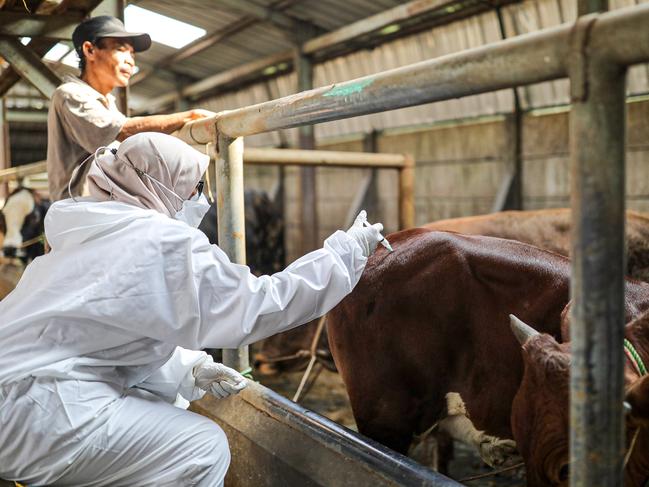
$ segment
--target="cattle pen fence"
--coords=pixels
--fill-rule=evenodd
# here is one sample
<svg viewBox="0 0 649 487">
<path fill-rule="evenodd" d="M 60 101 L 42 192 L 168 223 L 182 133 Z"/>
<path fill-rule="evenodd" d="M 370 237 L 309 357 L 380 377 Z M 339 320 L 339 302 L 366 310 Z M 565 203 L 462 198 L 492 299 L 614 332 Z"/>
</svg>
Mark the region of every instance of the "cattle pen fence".
<svg viewBox="0 0 649 487">
<path fill-rule="evenodd" d="M 180 137 L 192 144 L 215 143 L 219 154 L 217 163 L 219 234 L 220 245 L 234 261 L 242 262 L 245 255 L 243 201 L 243 137 L 264 132 L 329 121 L 563 78 L 570 78 L 572 107 L 570 124 L 573 225 L 571 297 L 574 301 L 571 331 L 572 350 L 571 373 L 571 486 L 621 485 L 624 446 L 623 409 L 624 246 L 625 88 L 627 66 L 649 61 L 649 5 L 640 5 L 611 12 L 582 16 L 575 22 L 369 76 L 308 91 L 256 105 L 219 113 L 210 118 L 191 122 L 181 130 Z M 239 354 L 230 356 L 231 365 L 238 365 Z"/>
</svg>

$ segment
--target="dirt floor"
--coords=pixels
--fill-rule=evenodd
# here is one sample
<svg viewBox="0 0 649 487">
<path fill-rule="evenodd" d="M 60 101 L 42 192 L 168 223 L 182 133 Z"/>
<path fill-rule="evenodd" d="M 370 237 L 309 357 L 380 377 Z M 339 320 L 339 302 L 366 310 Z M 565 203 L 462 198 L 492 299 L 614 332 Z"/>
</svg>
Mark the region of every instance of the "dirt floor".
<svg viewBox="0 0 649 487">
<path fill-rule="evenodd" d="M 339 375 L 324 369 L 319 373 L 315 382 L 306 395 L 298 402 L 303 406 L 316 412 L 344 426 L 356 431 L 356 427 L 343 383 Z M 459 480 L 476 475 L 491 472 L 490 468 L 483 465 L 479 457 L 462 444 L 455 443 L 455 456 L 450 465 L 450 477 Z M 292 372 L 269 377 L 256 377 L 261 383 L 282 395 L 292 400 L 302 378 L 304 372 Z M 521 487 L 526 485 L 522 468 L 512 472 L 503 473 L 497 476 L 474 480 L 465 482 L 467 486 L 476 487 Z"/>
</svg>

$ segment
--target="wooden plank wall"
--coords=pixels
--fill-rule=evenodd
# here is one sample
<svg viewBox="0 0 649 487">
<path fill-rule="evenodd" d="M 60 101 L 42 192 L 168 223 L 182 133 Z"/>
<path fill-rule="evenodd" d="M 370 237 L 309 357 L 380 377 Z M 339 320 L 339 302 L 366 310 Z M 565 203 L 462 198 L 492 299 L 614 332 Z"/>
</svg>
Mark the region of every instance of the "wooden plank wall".
<svg viewBox="0 0 649 487">
<path fill-rule="evenodd" d="M 490 210 L 505 171 L 504 159 L 506 136 L 503 116 L 485 120 L 441 125 L 418 130 L 386 132 L 378 138 L 379 152 L 412 153 L 416 161 L 416 223 L 421 224 L 439 219 L 486 213 Z M 532 113 L 524 116 L 523 133 L 523 192 L 525 209 L 569 206 L 570 177 L 568 140 L 569 116 L 567 110 L 551 113 Z M 649 212 L 649 101 L 628 103 L 627 207 L 631 209 Z M 317 169 L 319 232 L 321 241 L 342 226 L 353 198 L 365 174 L 365 170 Z M 382 221 L 388 232 L 397 230 L 397 171 L 383 170 L 379 172 L 379 214 L 370 216 L 371 221 Z M 286 173 L 286 238 L 289 261 L 299 256 L 298 183 L 296 170 L 289 168 Z M 275 169 L 247 167 L 246 185 L 268 189 L 273 185 L 277 173 Z M 360 137 L 347 141 L 320 145 L 320 149 L 362 151 L 363 143 Z"/>
</svg>

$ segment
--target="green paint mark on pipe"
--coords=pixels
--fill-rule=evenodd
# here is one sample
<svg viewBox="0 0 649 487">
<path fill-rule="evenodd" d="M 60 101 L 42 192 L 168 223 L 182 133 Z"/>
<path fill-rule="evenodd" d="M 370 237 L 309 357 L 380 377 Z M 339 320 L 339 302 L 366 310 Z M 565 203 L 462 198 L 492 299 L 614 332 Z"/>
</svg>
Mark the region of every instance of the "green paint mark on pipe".
<svg viewBox="0 0 649 487">
<path fill-rule="evenodd" d="M 374 82 L 374 79 L 365 79 L 354 83 L 339 86 L 335 86 L 328 92 L 323 95 L 324 97 L 335 96 L 337 97 L 342 96 L 347 96 L 356 93 L 362 92 L 363 90 Z"/>
</svg>

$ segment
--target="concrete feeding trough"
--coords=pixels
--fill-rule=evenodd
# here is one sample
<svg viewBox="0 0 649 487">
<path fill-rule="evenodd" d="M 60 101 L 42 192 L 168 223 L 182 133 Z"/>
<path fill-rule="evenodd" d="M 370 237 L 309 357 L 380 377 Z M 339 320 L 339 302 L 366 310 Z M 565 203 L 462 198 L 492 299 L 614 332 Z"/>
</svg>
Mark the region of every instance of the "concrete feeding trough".
<svg viewBox="0 0 649 487">
<path fill-rule="evenodd" d="M 224 484 L 228 487 L 261 487 L 370 486 L 374 487 L 391 486 L 450 487 L 463 485 L 418 464 L 412 460 L 295 403 L 256 383 L 252 383 L 238 395 L 224 400 L 218 400 L 209 395 L 192 404 L 192 410 L 216 421 L 224 430 L 230 443 L 232 462 Z"/>
</svg>

